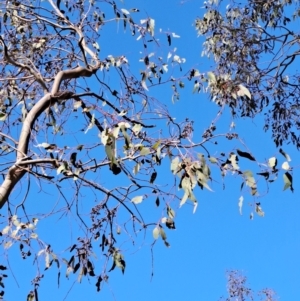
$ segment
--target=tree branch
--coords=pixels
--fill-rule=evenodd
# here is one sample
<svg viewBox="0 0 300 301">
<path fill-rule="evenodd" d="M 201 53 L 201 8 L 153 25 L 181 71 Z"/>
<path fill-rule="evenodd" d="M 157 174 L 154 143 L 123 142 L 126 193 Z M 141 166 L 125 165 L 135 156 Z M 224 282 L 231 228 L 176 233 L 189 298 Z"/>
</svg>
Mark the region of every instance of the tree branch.
<svg viewBox="0 0 300 301">
<path fill-rule="evenodd" d="M 29 112 L 26 117 L 24 121 L 19 140 L 17 151 L 17 159 L 15 164 L 9 169 L 4 181 L 0 187 L 0 210 L 8 200 L 9 195 L 14 187 L 26 173 L 26 169 L 20 166 L 21 161 L 27 156 L 29 142 L 31 134 L 32 129 L 36 120 L 48 107 L 53 106 L 57 102 L 58 102 L 72 98 L 75 93 L 68 91 L 59 92 L 60 86 L 63 80 L 68 79 L 73 79 L 81 77 L 89 77 L 93 75 L 97 71 L 99 67 L 98 66 L 88 69 L 84 67 L 78 67 L 72 70 L 60 71 L 56 76 L 52 88 L 51 93 L 46 93 L 33 107 Z"/>
<path fill-rule="evenodd" d="M 24 69 L 28 70 L 30 74 L 31 74 L 35 77 L 37 81 L 42 87 L 45 93 L 48 92 L 48 89 L 41 75 L 32 68 L 27 65 L 22 64 L 16 61 L 12 58 L 9 56 L 7 47 L 2 37 L 0 35 L 0 41 L 2 42 L 4 50 L 4 57 L 11 65 Z"/>
</svg>

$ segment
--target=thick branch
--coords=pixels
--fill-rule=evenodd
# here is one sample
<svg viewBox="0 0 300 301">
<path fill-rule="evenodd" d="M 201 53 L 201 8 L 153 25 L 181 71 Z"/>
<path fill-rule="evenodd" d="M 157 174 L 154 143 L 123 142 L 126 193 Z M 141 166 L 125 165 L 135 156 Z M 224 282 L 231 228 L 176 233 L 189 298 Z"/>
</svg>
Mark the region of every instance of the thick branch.
<svg viewBox="0 0 300 301">
<path fill-rule="evenodd" d="M 37 118 L 49 107 L 55 104 L 56 102 L 69 99 L 74 95 L 73 92 L 67 91 L 63 92 L 59 92 L 60 86 L 63 80 L 68 79 L 73 79 L 81 77 L 89 77 L 93 75 L 98 69 L 98 67 L 88 69 L 83 67 L 78 67 L 71 70 L 61 71 L 56 75 L 51 92 L 46 94 L 35 104 L 26 117 L 24 121 L 19 140 L 17 151 L 17 159 L 15 164 L 9 169 L 4 181 L 0 187 L 0 209 L 6 203 L 11 192 L 14 187 L 24 175 L 26 172 L 26 165 L 23 169 L 19 163 L 27 157 L 28 147 L 32 129 Z"/>
</svg>

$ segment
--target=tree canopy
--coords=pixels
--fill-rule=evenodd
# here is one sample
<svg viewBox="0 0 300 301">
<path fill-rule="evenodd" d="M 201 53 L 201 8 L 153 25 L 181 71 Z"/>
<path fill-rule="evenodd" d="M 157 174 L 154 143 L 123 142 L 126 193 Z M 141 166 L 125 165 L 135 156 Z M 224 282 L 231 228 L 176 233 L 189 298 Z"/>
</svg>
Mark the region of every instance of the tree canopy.
<svg viewBox="0 0 300 301">
<path fill-rule="evenodd" d="M 290 157 L 283 147 L 289 142 L 299 149 L 299 72 L 294 67 L 298 59 L 299 35 L 292 30 L 291 23 L 298 20 L 300 13 L 298 1 L 247 1 L 227 4 L 213 0 L 205 2 L 201 17 L 194 16 L 195 52 L 203 48 L 201 61 L 212 56 L 211 70 L 204 71 L 196 66 L 190 66 L 185 58 L 189 49 L 177 49 L 173 47 L 180 35 L 168 28 L 161 30 L 153 17 L 139 11 L 139 7 L 127 7 L 126 3 L 105 0 L 61 1 L 1 1 L 0 126 L 1 173 L 3 178 L 0 188 L 1 219 L 3 224 L 1 242 L 4 253 L 19 247 L 21 259 L 33 260 L 37 273 L 28 296 L 28 300 L 38 299 L 38 290 L 41 280 L 49 269 L 57 269 L 57 279 L 75 274 L 79 283 L 85 277 L 92 278 L 98 292 L 114 268 L 126 271 L 125 251 L 148 240 L 151 249 L 159 238 L 169 247 L 168 233 L 175 229 L 177 209 L 185 205 L 192 205 L 191 213 L 196 211 L 201 190 L 226 189 L 225 178 L 233 175 L 241 187 L 242 195 L 239 200 L 239 209 L 241 214 L 245 194 L 252 196 L 250 217 L 265 215 L 258 183 L 265 192 L 277 179 L 284 190 L 293 190 L 293 170 Z M 270 132 L 282 158 L 265 153 L 266 159 L 256 158 L 255 149 L 250 149 L 234 127 L 236 118 L 256 118 L 264 118 L 263 130 Z M 174 112 L 184 89 L 189 89 L 190 95 L 208 96 L 207 105 L 214 105 L 215 115 L 201 134 L 195 127 L 195 121 L 182 111 L 179 120 Z M 72 242 L 64 245 L 65 253 L 60 255 L 51 241 L 58 233 L 64 237 L 72 232 Z M 71 220 L 73 225 L 69 232 L 54 224 L 55 218 Z M 39 226 L 42 222 L 53 228 L 52 237 L 40 235 Z M 111 53 L 110 44 L 114 39 L 120 43 L 119 52 Z M 222 117 L 229 109 L 231 125 L 223 126 Z M 132 43 L 132 54 L 123 53 L 122 44 Z M 113 35 L 109 24 L 115 24 L 124 35 Z M 40 200 L 51 194 L 52 203 Z M 1 270 L 7 270 L 7 264 L 4 260 L 0 266 Z M 101 252 L 101 260 L 95 260 L 95 254 Z M 202 118 L 207 112 L 198 112 L 198 119 Z M 5 272 L 0 283 L 5 285 Z M 164 99 L 167 90 L 170 98 Z"/>
<path fill-rule="evenodd" d="M 195 25 L 199 35 L 205 35 L 203 54 L 212 55 L 216 63 L 215 73 L 218 79 L 211 87 L 212 96 L 219 105 L 227 104 L 232 110 L 232 114 L 252 117 L 258 114 L 265 114 L 265 130 L 271 129 L 276 146 L 281 146 L 284 141 L 290 141 L 299 148 L 299 138 L 296 132 L 299 128 L 298 112 L 299 86 L 299 72 L 292 67 L 297 64 L 299 53 L 298 49 L 299 35 L 294 30 L 294 25 L 290 22 L 297 22 L 299 15 L 299 1 L 285 1 L 248 1 L 244 3 L 233 3 L 227 6 L 224 12 L 219 9 L 218 1 L 208 1 L 207 6 L 207 11 L 203 18 L 198 18 Z M 242 90 L 247 97 L 238 97 L 242 93 L 237 84 L 245 84 L 251 92 L 251 98 L 247 90 Z"/>
</svg>

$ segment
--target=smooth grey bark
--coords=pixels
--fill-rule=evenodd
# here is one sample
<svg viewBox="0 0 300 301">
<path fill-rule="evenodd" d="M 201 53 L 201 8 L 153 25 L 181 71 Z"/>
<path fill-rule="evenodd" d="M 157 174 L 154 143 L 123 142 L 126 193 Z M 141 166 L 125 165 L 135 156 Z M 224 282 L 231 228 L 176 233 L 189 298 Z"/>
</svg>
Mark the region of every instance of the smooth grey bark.
<svg viewBox="0 0 300 301">
<path fill-rule="evenodd" d="M 27 160 L 28 147 L 32 129 L 37 118 L 48 108 L 52 106 L 59 101 L 70 99 L 76 94 L 70 91 L 65 91 L 59 92 L 59 88 L 63 80 L 68 79 L 73 79 L 81 77 L 91 77 L 99 68 L 99 66 L 87 68 L 85 67 L 78 67 L 72 70 L 60 71 L 56 76 L 50 93 L 46 93 L 33 107 L 29 112 L 25 118 L 18 142 L 16 160 L 15 164 L 10 167 L 4 180 L 0 187 L 0 210 L 7 201 L 11 192 L 15 186 L 27 172 L 30 165 L 25 166 L 18 164 L 23 160 Z"/>
</svg>

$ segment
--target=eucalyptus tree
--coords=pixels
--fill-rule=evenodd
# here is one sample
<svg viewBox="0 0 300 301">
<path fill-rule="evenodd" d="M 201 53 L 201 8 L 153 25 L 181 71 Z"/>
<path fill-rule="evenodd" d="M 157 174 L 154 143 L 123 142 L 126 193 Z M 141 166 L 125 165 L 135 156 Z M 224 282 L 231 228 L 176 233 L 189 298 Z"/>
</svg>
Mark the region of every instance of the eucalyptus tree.
<svg viewBox="0 0 300 301">
<path fill-rule="evenodd" d="M 110 0 L 58 1 L 6 1 L 0 0 L 1 20 L 0 102 L 1 172 L 3 179 L 0 188 L 0 201 L 2 225 L 1 238 L 4 255 L 14 248 L 19 248 L 22 259 L 33 259 L 38 274 L 32 281 L 33 288 L 28 295 L 28 300 L 38 299 L 38 289 L 42 278 L 50 268 L 57 269 L 58 277 L 76 274 L 79 282 L 84 277 L 94 278 L 97 290 L 101 289 L 102 281 L 107 281 L 109 272 L 118 267 L 124 273 L 126 265 L 122 244 L 134 246 L 145 239 L 146 234 L 150 233 L 151 249 L 159 238 L 168 247 L 167 231 L 175 229 L 176 208 L 190 203 L 196 211 L 198 205 L 195 190 L 211 189 L 211 180 L 233 174 L 241 179 L 243 191 L 253 196 L 254 209 L 250 216 L 265 215 L 258 200 L 257 177 L 273 182 L 279 172 L 283 173 L 284 189 L 293 189 L 289 154 L 279 149 L 285 160 L 281 168 L 277 168 L 277 158 L 273 157 L 259 164 L 232 126 L 229 130 L 217 129 L 216 123 L 227 106 L 231 108 L 233 116 L 239 115 L 252 117 L 266 111 L 266 127 L 272 126 L 275 143 L 279 145 L 289 138 L 299 147 L 292 128 L 298 126 L 296 121 L 298 86 L 296 73 L 289 81 L 285 71 L 297 57 L 297 36 L 284 25 L 291 20 L 283 16 L 284 5 L 270 1 L 265 4 L 256 1 L 228 6 L 224 16 L 215 1 L 207 3 L 205 16 L 196 20 L 195 26 L 199 34 L 205 35 L 204 53 L 214 55 L 217 68 L 204 74 L 194 68 L 188 68 L 186 61 L 171 49 L 172 40 L 178 37 L 176 33 L 157 29 L 154 17 L 142 16 L 138 8 L 126 8 Z M 209 91 L 212 100 L 220 106 L 219 112 L 198 140 L 193 139 L 194 123 L 188 118 L 177 122 L 167 109 L 170 104 L 157 97 L 152 91 L 158 87 L 171 86 L 173 103 L 179 98 L 180 92 L 191 81 L 195 84 L 191 92 Z M 111 21 L 123 27 L 133 38 L 130 43 L 141 46 L 142 59 L 138 53 L 135 60 L 143 62 L 143 70 L 137 70 L 120 48 L 117 55 L 102 55 L 101 48 L 112 42 L 101 38 Z M 56 231 L 53 216 L 63 220 L 72 220 L 77 232 L 71 243 L 64 245 L 67 252 L 62 256 L 49 242 L 65 230 L 58 226 Z M 218 148 L 218 139 L 234 140 L 241 144 L 239 149 L 224 150 Z M 265 67 L 260 66 L 260 55 L 266 52 L 276 53 Z M 53 228 L 53 237 L 44 237 L 38 230 L 43 223 Z M 239 167 L 238 157 L 255 164 L 255 171 Z M 275 25 L 283 31 L 274 36 L 264 24 L 275 30 Z M 157 207 L 142 213 L 142 207 L 149 208 L 150 202 Z M 52 203 L 41 202 L 47 194 L 51 196 Z M 101 260 L 94 261 L 94 254 L 101 252 Z M 152 43 L 160 49 L 156 52 L 150 51 Z M 4 287 L 6 274 L 2 274 L 0 284 Z M 4 260 L 0 267 L 4 271 L 8 267 Z M 168 173 L 169 177 L 158 177 L 159 173 Z M 238 203 L 241 211 L 243 202 L 242 196 Z M 216 149 L 220 155 L 210 156 Z M 281 54 L 285 48 L 288 54 Z"/>
<path fill-rule="evenodd" d="M 299 149 L 300 141 L 296 131 L 299 131 L 299 73 L 296 67 L 299 59 L 299 32 L 296 27 L 300 13 L 298 1 L 285 0 L 281 1 L 249 1 L 239 2 L 233 1 L 225 7 L 213 0 L 206 2 L 206 11 L 203 17 L 196 19 L 195 26 L 198 34 L 205 37 L 202 55 L 212 56 L 215 62 L 214 79 L 211 85 L 211 93 L 214 101 L 221 105 L 228 105 L 231 109 L 233 115 L 247 116 L 252 118 L 258 115 L 265 114 L 265 123 L 264 130 L 271 130 L 276 146 L 280 146 L 285 142 L 291 142 Z M 251 97 L 237 97 L 239 93 L 238 84 L 246 85 L 251 93 Z"/>
<path fill-rule="evenodd" d="M 272 301 L 278 300 L 276 293 L 272 290 L 266 288 L 256 292 L 249 286 L 247 277 L 242 274 L 238 271 L 233 270 L 227 272 L 227 292 L 228 294 L 227 298 L 223 297 L 219 300 L 225 301 L 242 300 L 254 300 L 264 298 L 265 300 Z"/>
</svg>

